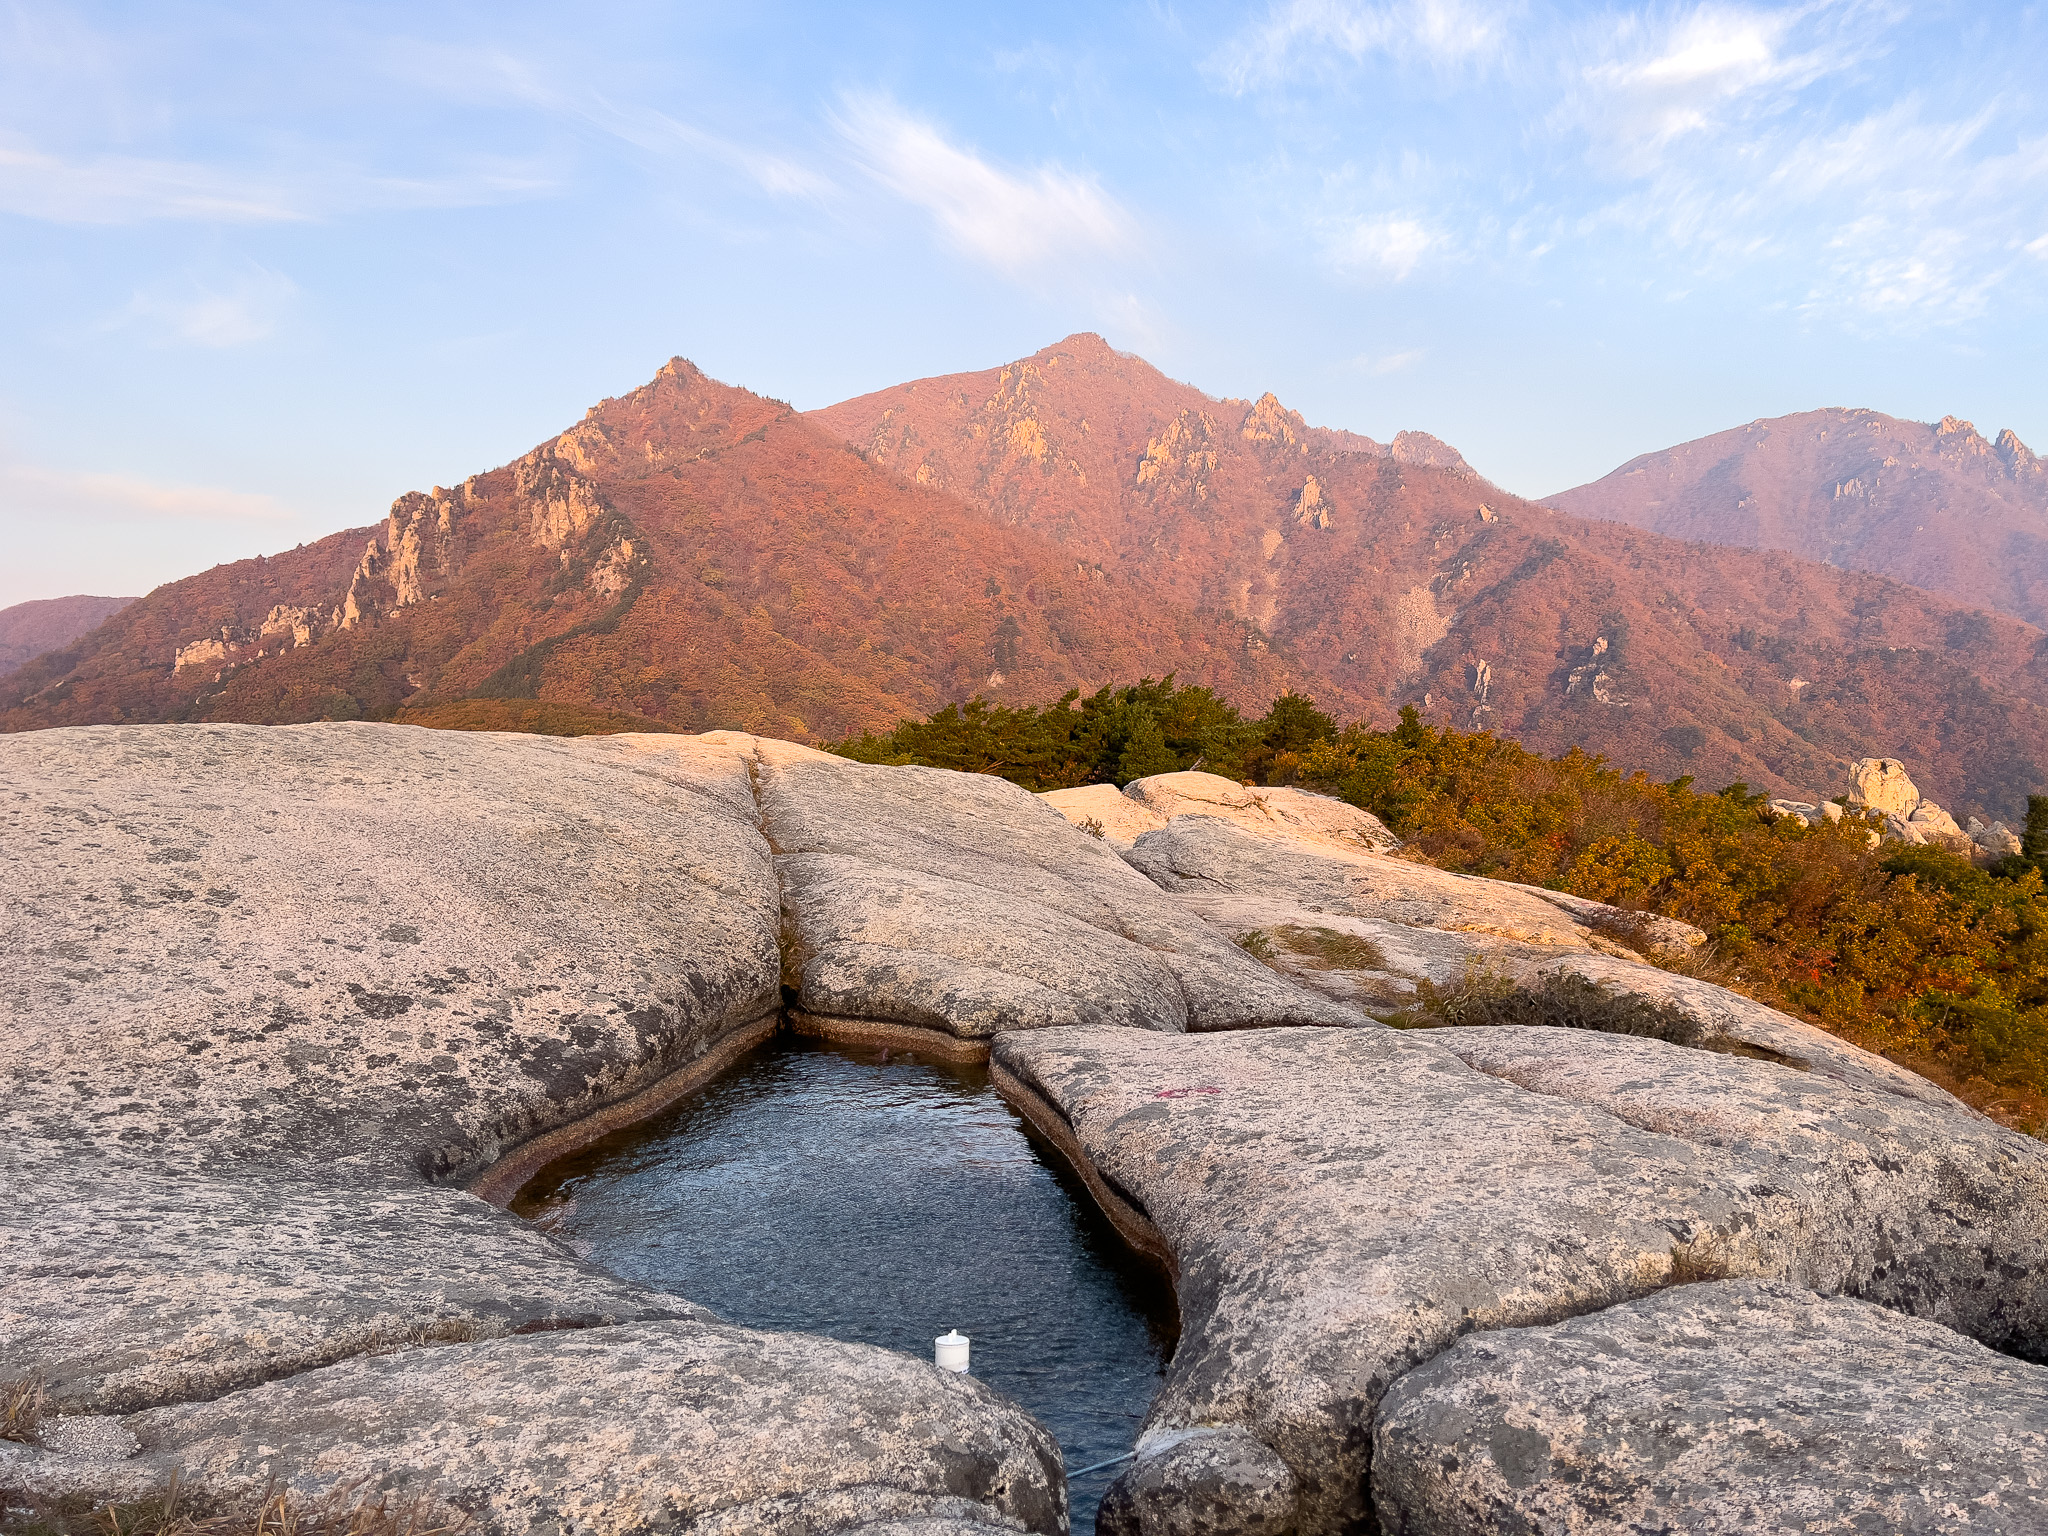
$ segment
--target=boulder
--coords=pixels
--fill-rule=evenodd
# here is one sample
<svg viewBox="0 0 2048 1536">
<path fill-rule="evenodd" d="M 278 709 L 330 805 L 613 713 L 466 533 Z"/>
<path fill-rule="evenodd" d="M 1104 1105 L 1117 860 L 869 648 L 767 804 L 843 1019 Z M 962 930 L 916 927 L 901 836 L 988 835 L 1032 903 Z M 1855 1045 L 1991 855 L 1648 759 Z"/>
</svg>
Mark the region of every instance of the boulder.
<svg viewBox="0 0 2048 1536">
<path fill-rule="evenodd" d="M 1851 764 L 1849 803 L 1853 808 L 1873 810 L 1905 821 L 1919 805 L 1922 798 L 1901 761 L 1888 758 L 1862 758 Z"/>
<path fill-rule="evenodd" d="M 1161 774 L 1131 782 L 1123 795 L 1168 820 L 1189 814 L 1226 819 L 1252 833 L 1344 849 L 1390 852 L 1401 845 L 1377 817 L 1333 797 L 1288 787 L 1262 787 L 1240 784 L 1215 774 L 1191 771 Z"/>
<path fill-rule="evenodd" d="M 1652 1530 L 1742 1536 L 1759 1531 L 2035 1533 L 2048 1528 L 2048 1369 L 2004 1357 L 1940 1325 L 1850 1298 L 1825 1298 L 1780 1282 L 1692 1284 L 1556 1325 L 1472 1335 L 1393 1384 L 1375 1427 L 1374 1485 L 1381 1526 L 1391 1536 L 1459 1536 L 1478 1531 Z"/>
<path fill-rule="evenodd" d="M 1136 1460 L 1104 1494 L 1096 1520 L 1098 1536 L 1288 1536 L 1296 1527 L 1296 1490 L 1291 1472 L 1271 1450 L 1240 1428 L 1230 1426 L 1155 1433 L 1142 1440 Z"/>
<path fill-rule="evenodd" d="M 2002 822 L 1985 825 L 1979 818 L 1972 816 L 1967 824 L 1967 834 L 1983 855 L 1992 860 L 2018 855 L 2023 852 L 2023 843 L 2019 835 Z"/>
<path fill-rule="evenodd" d="M 1961 838 L 1967 835 L 1948 812 L 1931 802 L 1923 800 L 1907 818 L 1908 822 L 1930 838 Z"/>
<path fill-rule="evenodd" d="M 1296 1480 L 1300 1531 L 1355 1530 L 1369 1518 L 1368 1455 L 1377 1403 L 1393 1382 L 1470 1332 L 1541 1324 L 1627 1302 L 1678 1280 L 1733 1274 L 1783 1278 L 1822 1292 L 1854 1289 L 2030 1354 L 2048 1350 L 2048 1147 L 1963 1111 L 1742 1057 L 1574 1030 L 1465 1031 L 1285 1030 L 1178 1039 L 1126 1030 L 1069 1029 L 1000 1036 L 991 1063 L 996 1083 L 1078 1166 L 1115 1221 L 1165 1254 L 1175 1273 L 1183 1333 L 1147 1432 L 1236 1426 L 1280 1457 Z"/>
</svg>

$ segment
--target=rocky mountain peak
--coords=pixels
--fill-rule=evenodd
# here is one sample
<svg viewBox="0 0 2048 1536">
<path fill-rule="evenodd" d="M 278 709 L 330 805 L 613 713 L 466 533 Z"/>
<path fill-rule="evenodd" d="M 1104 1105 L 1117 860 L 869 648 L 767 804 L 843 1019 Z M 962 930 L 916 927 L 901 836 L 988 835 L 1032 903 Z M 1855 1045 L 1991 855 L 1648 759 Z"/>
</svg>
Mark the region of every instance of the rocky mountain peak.
<svg viewBox="0 0 2048 1536">
<path fill-rule="evenodd" d="M 1433 468 L 1476 479 L 1478 474 L 1455 448 L 1430 434 L 1416 431 L 1402 431 L 1395 436 L 1390 448 L 1391 456 L 1399 463 Z"/>
<path fill-rule="evenodd" d="M 1993 446 L 1996 453 L 2005 463 L 2008 473 L 2015 478 L 2025 474 L 2040 475 L 2044 472 L 2043 461 L 2028 448 L 2011 428 L 2004 428 L 1999 434 Z"/>
<path fill-rule="evenodd" d="M 1304 451 L 1303 442 L 1309 430 L 1303 417 L 1281 404 L 1271 391 L 1263 394 L 1251 407 L 1240 430 L 1242 436 L 1247 442 L 1271 450 L 1291 450 Z"/>
</svg>

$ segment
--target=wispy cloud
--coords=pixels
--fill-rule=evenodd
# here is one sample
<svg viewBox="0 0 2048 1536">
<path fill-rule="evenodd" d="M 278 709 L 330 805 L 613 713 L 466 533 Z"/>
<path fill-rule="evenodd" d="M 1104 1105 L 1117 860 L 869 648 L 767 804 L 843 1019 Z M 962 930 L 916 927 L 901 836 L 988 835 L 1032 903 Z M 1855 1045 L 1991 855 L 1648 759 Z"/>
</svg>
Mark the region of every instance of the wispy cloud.
<svg viewBox="0 0 2048 1536">
<path fill-rule="evenodd" d="M 138 328 L 161 340 L 219 349 L 237 347 L 268 339 L 297 295 L 297 286 L 281 273 L 253 264 L 223 281 L 209 282 L 187 277 L 156 284 L 136 292 L 127 306 L 105 322 L 104 330 Z"/>
<path fill-rule="evenodd" d="M 191 162 L 118 156 L 67 159 L 18 143 L 0 145 L 0 210 L 36 219 L 69 224 L 116 224 L 157 219 L 182 219 L 229 223 L 263 223 L 301 220 L 309 216 L 284 187 Z"/>
<path fill-rule="evenodd" d="M 1389 4 L 1358 4 L 1340 0 L 1289 0 L 1272 5 L 1265 16 L 1222 47 L 1209 61 L 1209 68 L 1237 92 L 1282 83 L 1338 54 L 1356 64 L 1376 53 L 1400 62 L 1449 67 L 1484 61 L 1496 55 L 1507 41 L 1507 7 L 1460 0 L 1402 0 Z"/>
<path fill-rule="evenodd" d="M 564 82 L 531 61 L 503 50 L 469 50 L 411 44 L 392 60 L 392 68 L 423 82 L 445 83 L 451 67 L 465 83 L 464 95 L 513 100 L 562 119 L 579 123 L 654 155 L 683 155 L 724 166 L 772 196 L 820 199 L 837 190 L 830 178 L 789 155 L 741 143 L 651 107 L 615 101 L 604 92 Z"/>
<path fill-rule="evenodd" d="M 1960 88 L 1903 60 L 1926 25 L 1902 0 L 1656 0 L 1574 17 L 1564 7 L 1322 0 L 1281 0 L 1208 60 L 1212 83 L 1239 94 L 1290 98 L 1284 111 L 1260 108 L 1283 134 L 1281 193 L 1331 266 L 1352 276 L 1397 282 L 1450 260 L 1524 269 L 1564 247 L 1606 272 L 1675 295 L 1740 281 L 1759 301 L 1856 327 L 1917 328 L 1980 314 L 2016 276 L 2039 283 L 2028 254 L 2048 254 L 2048 136 L 2029 137 L 2040 110 L 2022 89 Z M 1375 79 L 1373 96 L 1323 94 L 1312 113 L 1290 84 L 1349 71 Z M 1459 89 L 1451 126 L 1441 112 L 1445 71 L 1486 70 L 1484 90 Z"/>
<path fill-rule="evenodd" d="M 1401 281 L 1410 275 L 1427 254 L 1443 245 L 1445 241 L 1418 218 L 1398 216 L 1383 216 L 1349 221 L 1333 231 L 1326 242 L 1331 260 L 1342 269 Z"/>
<path fill-rule="evenodd" d="M 1424 349 L 1412 349 L 1384 354 L 1362 354 L 1350 360 L 1346 366 L 1352 370 L 1374 376 L 1386 376 L 1402 371 L 1413 366 L 1426 356 Z"/>
<path fill-rule="evenodd" d="M 1671 11 L 1647 10 L 1600 20 L 1591 60 L 1574 71 L 1568 63 L 1556 118 L 1583 131 L 1596 156 L 1624 174 L 1650 174 L 1676 142 L 1782 114 L 1797 93 L 1826 76 L 1843 72 L 1869 56 L 1873 35 L 1865 7 L 1842 0 L 1771 9 L 1709 3 Z"/>
<path fill-rule="evenodd" d="M 1074 258 L 1120 252 L 1135 243 L 1135 221 L 1092 177 L 1048 163 L 1026 171 L 1009 171 L 948 140 L 934 125 L 903 110 L 888 97 L 864 95 L 847 97 L 833 122 L 860 164 L 881 185 L 930 214 L 948 240 L 960 250 L 1012 276 L 1023 276 Z"/>
<path fill-rule="evenodd" d="M 64 157 L 17 139 L 0 143 L 0 211 L 63 225 L 118 225 L 163 220 L 232 224 L 303 222 L 371 209 L 444 208 L 474 206 L 526 197 L 552 189 L 552 180 L 529 166 L 486 165 L 470 173 L 439 177 L 378 176 L 327 163 L 274 172 L 243 170 L 191 161 L 108 155 Z"/>
<path fill-rule="evenodd" d="M 297 521 L 296 515 L 273 496 L 212 487 L 163 482 L 119 474 L 66 471 L 0 460 L 0 500 L 6 511 L 22 515 L 61 516 L 90 522 L 119 524 L 191 522 L 281 524 Z"/>
</svg>

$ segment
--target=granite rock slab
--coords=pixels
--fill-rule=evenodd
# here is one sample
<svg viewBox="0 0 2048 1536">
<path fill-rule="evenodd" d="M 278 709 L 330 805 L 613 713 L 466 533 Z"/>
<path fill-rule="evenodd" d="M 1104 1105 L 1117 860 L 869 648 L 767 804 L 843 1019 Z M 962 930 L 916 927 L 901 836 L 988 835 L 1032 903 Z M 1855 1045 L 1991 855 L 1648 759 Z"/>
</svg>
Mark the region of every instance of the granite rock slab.
<svg viewBox="0 0 2048 1536">
<path fill-rule="evenodd" d="M 2012 1360 L 1937 1324 L 1848 1298 L 1826 1298 L 1779 1282 L 1694 1284 L 1556 1325 L 1473 1335 L 1397 1382 L 1384 1400 L 1375 1431 L 1374 1479 L 1381 1525 L 1392 1536 L 1461 1536 L 1480 1531 L 1694 1533 L 1698 1536 L 1750 1536 L 1754 1533 L 1963 1533 L 2016 1536 L 2048 1530 L 2048 1368 Z"/>
<path fill-rule="evenodd" d="M 1249 830 L 1238 821 L 1189 813 L 1137 838 L 1125 857 L 1165 891 L 1264 896 L 1307 910 L 1386 920 L 1410 927 L 1481 934 L 1515 941 L 1633 956 L 1634 949 L 1654 940 L 1689 949 L 1704 940 L 1700 931 L 1670 919 L 1648 917 L 1533 887 L 1456 874 L 1373 851 L 1314 844 L 1295 836 Z"/>
<path fill-rule="evenodd" d="M 1283 839 L 1346 851 L 1391 852 L 1401 844 L 1377 817 L 1334 797 L 1290 787 L 1241 784 L 1213 773 L 1187 771 L 1152 776 L 1131 782 L 1122 792 L 1125 797 L 1167 821 L 1186 815 L 1200 815 L 1225 820 L 1258 837 Z"/>
<path fill-rule="evenodd" d="M 1649 963 L 1615 935 L 1641 946 L 1683 951 L 1705 940 L 1699 929 L 1538 888 L 1448 873 L 1379 855 L 1305 846 L 1299 839 L 1250 832 L 1242 825 L 1189 814 L 1137 839 L 1128 859 L 1221 933 L 1235 937 L 1255 930 L 1279 937 L 1272 963 L 1292 980 L 1333 1000 L 1384 1014 L 1411 999 L 1418 980 L 1446 986 L 1475 971 L 1493 972 L 1527 985 L 1544 972 L 1563 970 L 1681 1009 L 1702 1025 L 1704 1043 L 1753 1048 L 1856 1086 L 1879 1089 L 1968 1113 L 1952 1096 L 1917 1074 L 1736 992 Z M 1287 930 L 1327 930 L 1368 940 L 1378 948 L 1385 965 L 1362 970 L 1307 963 L 1287 953 Z"/>
<path fill-rule="evenodd" d="M 581 1260 L 556 1240 L 461 1190 L 398 1184 L 354 1187 L 245 1174 L 232 1178 L 98 1170 L 72 1162 L 53 1170 L 9 1169 L 10 1200 L 0 1207 L 0 1248 L 9 1274 L 0 1288 L 0 1328 L 6 1371 L 41 1376 L 54 1414 L 110 1414 L 207 1399 L 360 1354 L 514 1334 L 597 1327 L 629 1321 L 710 1317 L 700 1306 L 619 1279 Z"/>
<path fill-rule="evenodd" d="M 1057 1447 L 1015 1406 L 900 1355 L 720 1325 L 692 1303 L 620 1281 L 459 1186 L 476 1180 L 508 1198 L 526 1165 L 680 1094 L 773 1026 L 783 1003 L 782 896 L 754 785 L 764 765 L 823 756 L 744 736 L 551 739 L 352 724 L 297 727 L 105 727 L 0 738 L 0 819 L 11 860 L 0 938 L 13 962 L 0 980 L 0 1171 L 15 1197 L 0 1214 L 0 1363 L 47 1378 L 55 1412 L 47 1445 L 0 1445 L 0 1483 L 47 1493 L 130 1498 L 178 1472 L 195 1499 L 231 1500 L 275 1477 L 309 1494 L 363 1480 L 461 1496 L 486 1533 L 574 1528 L 818 1531 L 904 1516 L 1056 1531 L 1065 1519 Z"/>
<path fill-rule="evenodd" d="M 1756 1061 L 1578 1031 L 1550 1031 L 1587 1053 L 1627 1047 L 1627 1077 L 1672 1073 L 1670 1091 L 1752 1103 L 1746 1139 L 1676 1118 L 1666 1130 L 1628 1123 L 1601 1100 L 1540 1092 L 1468 1065 L 1436 1031 L 1288 1030 L 1178 1039 L 1114 1030 L 1076 1028 L 1000 1037 L 993 1058 L 999 1085 L 1056 1140 L 1073 1145 L 1108 1196 L 1156 1232 L 1175 1269 L 1183 1334 L 1147 1432 L 1238 1425 L 1277 1454 L 1297 1479 L 1301 1531 L 1349 1531 L 1369 1519 L 1368 1454 L 1376 1405 L 1393 1382 L 1467 1333 L 1542 1324 L 1630 1301 L 1678 1280 L 1735 1270 L 1827 1290 L 1856 1284 L 2034 1353 L 2048 1347 L 2041 1253 L 2048 1216 L 2048 1148 L 1971 1116 Z M 1796 1117 L 1821 1121 L 1803 1140 Z"/>
<path fill-rule="evenodd" d="M 814 1530 L 913 1516 L 966 1517 L 1050 1533 L 1065 1526 L 1064 1485 L 1057 1444 L 1048 1432 L 981 1383 L 884 1350 L 796 1334 L 757 1332 L 714 1323 L 668 1322 L 511 1338 L 352 1360 L 212 1402 L 153 1410 L 127 1419 L 147 1459 L 182 1467 L 219 1498 L 259 1493 L 273 1477 L 308 1494 L 357 1481 L 370 1490 L 429 1494 L 508 1534 L 565 1530 L 707 1531 Z"/>
<path fill-rule="evenodd" d="M 12 863 L 0 944 L 14 960 L 0 980 L 0 1005 L 21 1048 L 2 1058 L 10 1152 L 50 1159 L 81 1151 L 146 1167 L 301 1166 L 329 1178 L 398 1173 L 460 1181 L 532 1134 L 625 1096 L 713 1048 L 726 1032 L 773 1012 L 779 1003 L 778 904 L 771 857 L 756 824 L 747 757 L 728 746 L 672 737 L 552 738 L 344 724 L 294 727 L 91 727 L 0 737 L 0 826 Z"/>
<path fill-rule="evenodd" d="M 914 767 L 876 767 L 832 760 L 763 758 L 756 773 L 765 829 L 774 846 L 782 885 L 785 957 L 801 1009 L 814 1016 L 895 1024 L 981 1042 L 1000 1031 L 1099 1023 L 1172 1032 L 1271 1026 L 1364 1024 L 1365 1016 L 1270 971 L 1136 872 L 1106 843 L 1079 830 L 1037 797 L 999 778 Z"/>
</svg>

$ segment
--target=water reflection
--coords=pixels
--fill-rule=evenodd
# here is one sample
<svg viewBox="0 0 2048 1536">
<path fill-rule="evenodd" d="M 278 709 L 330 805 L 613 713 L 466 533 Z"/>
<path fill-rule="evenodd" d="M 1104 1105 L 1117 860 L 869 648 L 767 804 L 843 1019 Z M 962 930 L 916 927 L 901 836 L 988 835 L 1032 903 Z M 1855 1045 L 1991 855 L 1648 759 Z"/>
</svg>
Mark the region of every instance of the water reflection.
<svg viewBox="0 0 2048 1536">
<path fill-rule="evenodd" d="M 513 1206 L 613 1272 L 690 1298 L 745 1326 L 808 1331 L 931 1357 L 932 1338 L 953 1326 L 972 1337 L 974 1374 L 1037 1414 L 1059 1437 L 1070 1468 L 1083 1468 L 1129 1450 L 1171 1351 L 1176 1323 L 1168 1282 L 1128 1252 L 1080 1188 L 987 1083 L 987 1070 L 780 1035 L 666 1114 L 548 1166 Z M 1088 1532 L 1113 1468 L 1075 1481 L 1070 1491 L 1075 1530 Z"/>
</svg>

